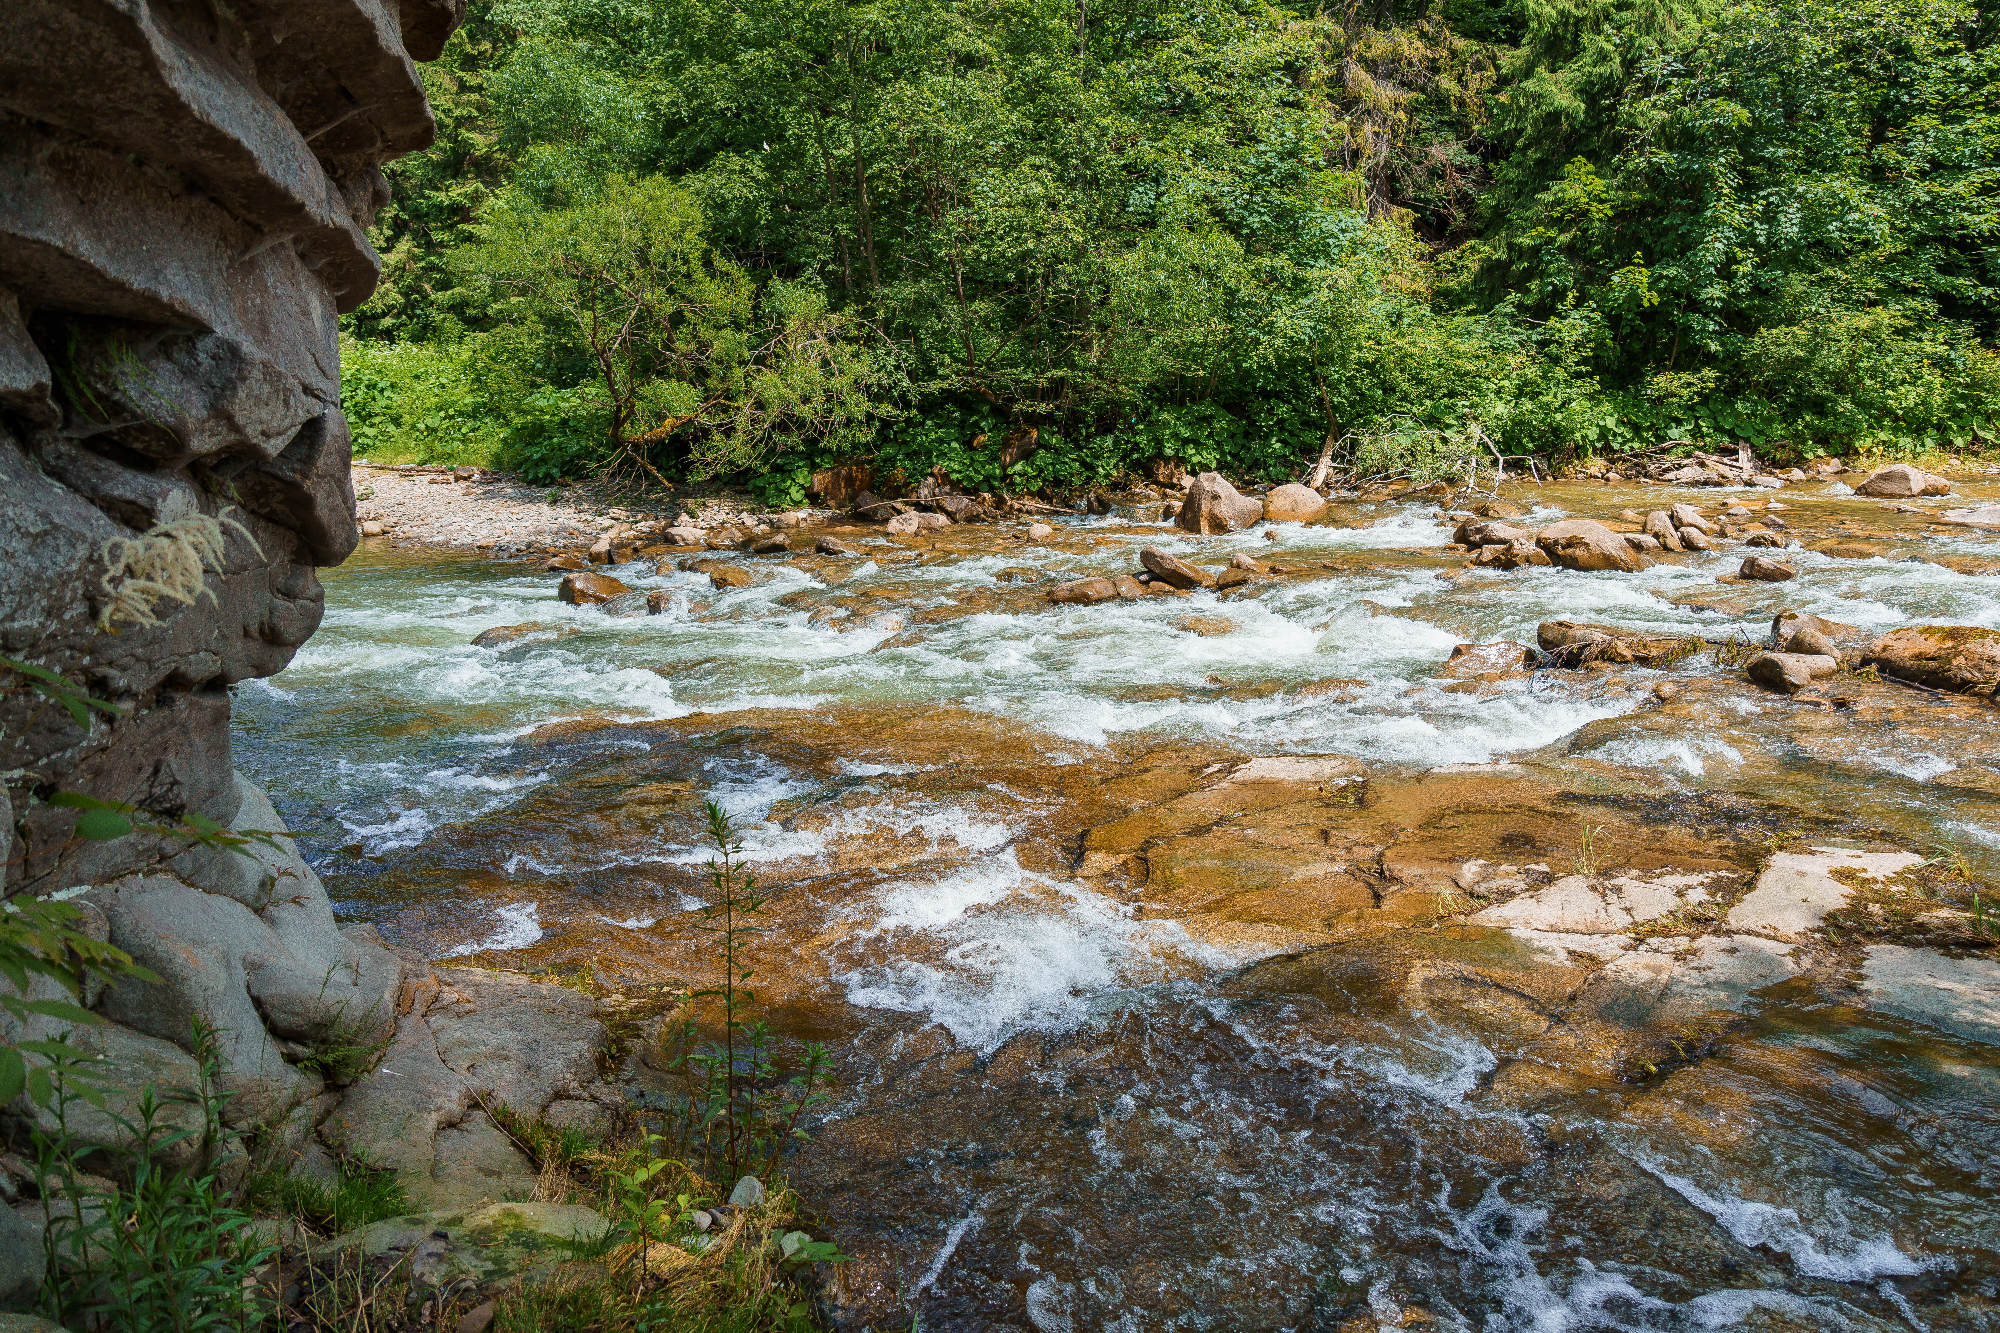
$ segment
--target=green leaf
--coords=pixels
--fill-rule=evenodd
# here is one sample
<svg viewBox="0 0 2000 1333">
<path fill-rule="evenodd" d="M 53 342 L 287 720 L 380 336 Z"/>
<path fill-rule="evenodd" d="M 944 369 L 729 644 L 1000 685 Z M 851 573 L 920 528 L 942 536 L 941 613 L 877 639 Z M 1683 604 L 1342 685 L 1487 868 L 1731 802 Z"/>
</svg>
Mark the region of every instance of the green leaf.
<svg viewBox="0 0 2000 1333">
<path fill-rule="evenodd" d="M 57 1000 L 27 1001 L 23 1007 L 30 1012 L 47 1016 L 61 1018 L 72 1023 L 95 1024 L 103 1021 L 100 1015 L 69 1002 Z M 4 1105 L 6 1099 L 0 1099 L 0 1105 Z"/>
<path fill-rule="evenodd" d="M 131 809 L 122 803 L 112 802 L 80 792 L 68 791 L 59 791 L 47 798 L 47 803 L 55 806 L 93 810 L 112 810 L 123 811 Z"/>
<path fill-rule="evenodd" d="M 75 830 L 77 836 L 94 841 L 107 841 L 124 837 L 132 833 L 132 824 L 125 816 L 106 809 L 89 809 L 78 819 Z"/>
<path fill-rule="evenodd" d="M 9 1104 L 20 1095 L 25 1082 L 26 1066 L 20 1055 L 10 1046 L 0 1045 L 0 1105 Z"/>
</svg>

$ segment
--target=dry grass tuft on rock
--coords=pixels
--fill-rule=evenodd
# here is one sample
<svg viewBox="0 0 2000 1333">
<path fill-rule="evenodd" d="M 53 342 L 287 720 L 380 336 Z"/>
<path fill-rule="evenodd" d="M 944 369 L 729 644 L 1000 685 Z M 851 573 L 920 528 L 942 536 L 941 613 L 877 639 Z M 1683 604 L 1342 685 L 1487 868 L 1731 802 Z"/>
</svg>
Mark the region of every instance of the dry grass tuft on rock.
<svg viewBox="0 0 2000 1333">
<path fill-rule="evenodd" d="M 115 623 L 121 617 L 134 624 L 149 627 L 161 625 L 153 610 L 162 599 L 191 605 L 200 597 L 217 600 L 204 581 L 207 570 L 223 571 L 226 554 L 227 527 L 239 533 L 261 559 L 265 556 L 252 534 L 225 509 L 215 517 L 199 514 L 161 523 L 135 538 L 111 537 L 103 545 L 100 553 L 106 569 L 101 581 L 104 596 L 97 623 L 105 632 L 116 632 Z"/>
</svg>

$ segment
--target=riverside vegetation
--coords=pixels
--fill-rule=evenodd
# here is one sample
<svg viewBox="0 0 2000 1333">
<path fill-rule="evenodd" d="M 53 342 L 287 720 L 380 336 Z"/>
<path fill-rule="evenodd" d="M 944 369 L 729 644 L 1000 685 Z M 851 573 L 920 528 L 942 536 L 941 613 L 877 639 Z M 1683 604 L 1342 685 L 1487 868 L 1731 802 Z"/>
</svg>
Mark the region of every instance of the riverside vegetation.
<svg viewBox="0 0 2000 1333">
<path fill-rule="evenodd" d="M 1572 459 L 1651 446 L 1748 444 L 1778 464 L 1867 451 L 1962 450 L 1994 436 L 2000 216 L 1988 176 L 2000 135 L 1994 11 L 1967 0 L 1475 0 L 1350 5 L 1134 0 L 925 0 L 889 7 L 834 0 L 473 0 L 465 25 L 423 75 L 441 125 L 437 146 L 388 167 L 393 194 L 373 233 L 386 263 L 375 298 L 343 321 L 344 401 L 363 455 L 500 464 L 538 482 L 607 471 L 650 488 L 718 475 L 749 483 L 772 508 L 800 503 L 818 467 L 872 460 L 879 490 L 938 476 L 969 492 L 1033 492 L 1101 485 L 1157 459 L 1254 481 L 1292 479 L 1324 451 L 1366 470 L 1462 471 L 1469 450 Z"/>
<path fill-rule="evenodd" d="M 129 1118 L 107 1103 L 101 1060 L 65 1039 L 0 1040 L 0 1102 L 24 1095 L 48 1115 L 25 1126 L 4 1168 L 31 1179 L 45 1223 L 39 1309 L 71 1329 L 93 1333 L 240 1333 L 273 1328 L 364 1333 L 434 1327 L 529 1333 L 558 1329 L 613 1333 L 752 1333 L 815 1328 L 813 1266 L 845 1262 L 837 1247 L 795 1227 L 798 1199 L 778 1183 L 764 1186 L 828 1083 L 824 1050 L 808 1043 L 788 1071 L 779 1069 L 783 1046 L 756 1017 L 747 948 L 764 901 L 735 863 L 741 842 L 720 806 L 706 805 L 708 832 L 718 859 L 711 867 L 719 986 L 680 994 L 668 1066 L 680 1073 L 684 1096 L 658 1096 L 602 1135 L 583 1134 L 492 1104 L 492 1118 L 542 1172 L 535 1194 L 550 1203 L 587 1205 L 571 1234 L 549 1237 L 551 1260 L 524 1286 L 497 1269 L 498 1287 L 437 1282 L 393 1246 L 385 1258 L 325 1242 L 410 1213 L 398 1178 L 356 1155 L 341 1163 L 331 1186 L 289 1170 L 272 1125 L 231 1126 L 216 1031 L 197 1015 L 189 1041 L 200 1071 L 194 1087 L 137 1088 Z M 0 1006 L 18 1020 L 32 1013 L 88 1025 L 103 1019 L 72 1002 L 29 997 L 34 977 L 50 979 L 78 999 L 107 979 L 160 980 L 125 954 L 79 930 L 77 908 L 31 899 L 0 910 Z M 91 1107 L 127 1132 L 129 1146 L 111 1151 L 71 1127 L 77 1108 Z M 352 1061 L 349 1078 L 371 1073 L 388 1042 L 310 1054 L 299 1063 Z M 714 1040 L 703 1040 L 704 1000 L 718 1001 Z M 129 827 L 99 829 L 100 839 L 129 835 Z"/>
</svg>

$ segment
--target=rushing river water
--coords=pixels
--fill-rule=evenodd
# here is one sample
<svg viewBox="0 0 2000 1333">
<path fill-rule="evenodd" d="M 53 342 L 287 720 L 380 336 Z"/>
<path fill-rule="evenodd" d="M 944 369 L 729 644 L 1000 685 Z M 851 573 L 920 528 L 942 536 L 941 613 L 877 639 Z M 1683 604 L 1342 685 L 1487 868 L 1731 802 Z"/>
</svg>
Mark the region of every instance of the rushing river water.
<svg viewBox="0 0 2000 1333">
<path fill-rule="evenodd" d="M 1603 947 L 1472 926 L 1429 867 L 1474 859 L 1701 876 L 1742 889 L 1778 838 L 1794 834 L 1961 856 L 1973 874 L 2000 881 L 2000 742 L 1990 706 L 1864 682 L 1819 705 L 1758 693 L 1707 654 L 1671 668 L 1459 678 L 1440 672 L 1454 644 L 1533 639 L 1550 618 L 1760 642 L 1776 609 L 1795 608 L 1874 631 L 1912 622 L 2000 626 L 2000 578 L 1949 568 L 1996 557 L 1995 538 L 1804 488 L 1783 495 L 1794 528 L 1892 524 L 1875 559 L 1795 552 L 1803 577 L 1786 585 L 1721 583 L 1741 554 L 1697 556 L 1630 574 L 1456 570 L 1447 523 L 1423 506 L 1354 507 L 1335 524 L 1200 539 L 1119 517 L 1075 522 L 1041 545 L 1004 526 L 954 529 L 933 542 L 860 536 L 863 558 L 763 559 L 752 587 L 718 592 L 704 573 L 634 564 L 611 572 L 673 596 L 665 614 L 623 619 L 555 602 L 556 576 L 521 566 L 375 550 L 328 574 L 326 624 L 282 676 L 238 688 L 238 764 L 269 789 L 344 912 L 430 954 L 496 966 L 577 966 L 637 982 L 706 979 L 688 925 L 704 891 L 694 798 L 713 793 L 742 825 L 752 866 L 776 892 L 761 967 L 780 1027 L 836 1044 L 842 1091 L 793 1174 L 855 1256 L 835 1305 L 847 1326 L 951 1328 L 2000 1329 L 2000 1049 L 1859 1006 L 1835 941 L 1664 1057 L 1579 1018 Z M 1284 570 L 1237 593 L 1051 608 L 1046 579 L 1131 569 L 1144 543 L 1211 564 L 1241 550 Z M 1351 755 L 1367 781 L 1235 783 L 1245 756 Z M 1660 494 L 1555 486 L 1517 496 L 1535 523 Z M 480 630 L 531 621 L 542 628 L 499 650 L 470 645 Z"/>
</svg>

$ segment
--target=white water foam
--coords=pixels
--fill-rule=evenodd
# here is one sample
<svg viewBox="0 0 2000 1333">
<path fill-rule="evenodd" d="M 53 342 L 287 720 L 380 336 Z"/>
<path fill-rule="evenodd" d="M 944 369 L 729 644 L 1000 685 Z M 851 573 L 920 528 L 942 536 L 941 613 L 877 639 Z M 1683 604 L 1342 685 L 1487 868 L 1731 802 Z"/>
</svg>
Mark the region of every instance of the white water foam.
<svg viewBox="0 0 2000 1333">
<path fill-rule="evenodd" d="M 537 943 L 544 933 L 538 918 L 538 903 L 530 903 L 504 906 L 495 909 L 501 923 L 498 930 L 486 938 L 459 945 L 445 951 L 444 957 L 461 956 L 487 950 L 517 950 Z"/>
<path fill-rule="evenodd" d="M 1175 958 L 1204 966 L 1227 966 L 1239 960 L 1194 941 L 1178 923 L 1133 920 L 1130 909 L 1078 886 L 1023 869 L 1011 847 L 938 878 L 894 881 L 860 914 L 872 923 L 856 939 L 875 956 L 835 978 L 857 1007 L 926 1014 L 965 1046 L 989 1052 L 1019 1030 L 1066 1031 L 1086 1021 L 1109 995 L 1171 976 Z"/>
<path fill-rule="evenodd" d="M 421 843 L 436 826 L 427 811 L 420 807 L 404 809 L 393 818 L 374 825 L 354 823 L 344 818 L 339 822 L 358 838 L 362 855 L 379 856 L 391 851 L 415 846 Z"/>
<path fill-rule="evenodd" d="M 1720 738 L 1687 734 L 1675 737 L 1646 736 L 1622 738 L 1586 752 L 1586 756 L 1622 766 L 1658 772 L 1677 766 L 1691 777 L 1705 776 L 1710 762 L 1720 760 L 1731 766 L 1740 766 L 1744 758 L 1739 750 Z"/>
<path fill-rule="evenodd" d="M 1789 1255 L 1802 1275 L 1847 1282 L 1862 1282 L 1881 1277 L 1917 1275 L 1928 1266 L 1907 1256 L 1889 1238 L 1817 1237 L 1805 1229 L 1796 1210 L 1725 1194 L 1711 1194 L 1689 1179 L 1642 1158 L 1635 1158 L 1638 1164 L 1720 1224 L 1736 1240 L 1747 1247 L 1762 1247 Z"/>
</svg>

